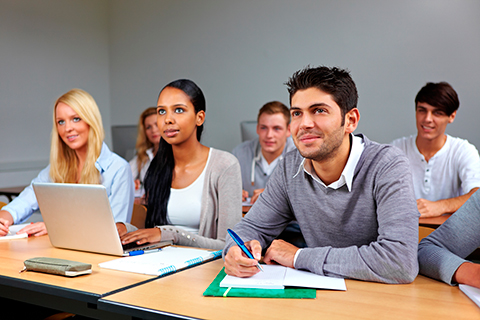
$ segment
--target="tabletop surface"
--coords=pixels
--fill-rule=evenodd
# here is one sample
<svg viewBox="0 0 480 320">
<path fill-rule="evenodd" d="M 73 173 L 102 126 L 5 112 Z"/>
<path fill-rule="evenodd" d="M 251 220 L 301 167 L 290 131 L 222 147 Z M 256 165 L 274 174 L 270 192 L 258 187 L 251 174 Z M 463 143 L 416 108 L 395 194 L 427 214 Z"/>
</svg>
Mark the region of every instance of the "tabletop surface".
<svg viewBox="0 0 480 320">
<path fill-rule="evenodd" d="M 452 214 L 445 214 L 437 217 L 427 218 L 419 218 L 419 225 L 432 226 L 439 226 L 445 222 Z"/>
<path fill-rule="evenodd" d="M 105 297 L 99 301 L 99 307 L 113 310 L 120 308 L 135 310 L 139 312 L 156 312 L 161 314 L 213 319 L 238 318 L 285 319 L 316 318 L 320 315 L 327 315 L 329 319 L 343 318 L 360 319 L 467 319 L 480 318 L 480 309 L 456 287 L 419 275 L 412 284 L 402 285 L 392 285 L 351 280 L 346 280 L 347 291 L 317 290 L 317 299 L 279 299 L 204 297 L 202 294 L 224 265 L 221 259 L 193 268 Z"/>
<path fill-rule="evenodd" d="M 0 241 L 0 284 L 8 283 L 9 285 L 22 287 L 26 284 L 32 286 L 36 285 L 41 286 L 52 286 L 90 295 L 101 296 L 109 292 L 153 278 L 153 276 L 103 269 L 98 267 L 99 263 L 112 260 L 119 257 L 114 256 L 70 250 L 54 248 L 51 244 L 47 235 L 38 237 L 32 237 L 21 239 Z M 24 261 L 36 257 L 50 257 L 77 261 L 92 264 L 92 274 L 75 277 L 67 277 L 35 272 L 18 272 L 24 268 Z M 62 294 L 61 289 L 57 294 Z"/>
</svg>

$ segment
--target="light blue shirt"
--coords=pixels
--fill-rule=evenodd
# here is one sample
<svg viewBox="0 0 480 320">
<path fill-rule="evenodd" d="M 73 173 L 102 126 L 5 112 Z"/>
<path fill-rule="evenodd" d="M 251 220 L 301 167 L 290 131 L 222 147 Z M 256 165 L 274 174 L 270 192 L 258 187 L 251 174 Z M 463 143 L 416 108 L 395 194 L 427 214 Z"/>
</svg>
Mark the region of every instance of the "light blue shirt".
<svg viewBox="0 0 480 320">
<path fill-rule="evenodd" d="M 107 145 L 103 143 L 100 155 L 95 164 L 101 175 L 102 185 L 105 186 L 113 214 L 116 222 L 130 222 L 133 208 L 134 198 L 134 190 L 132 174 L 128 162 L 116 154 L 110 151 Z M 39 173 L 37 177 L 33 179 L 31 184 L 22 191 L 19 196 L 2 209 L 7 211 L 12 215 L 15 224 L 21 223 L 29 218 L 38 208 L 37 200 L 32 185 L 33 182 L 53 182 L 49 176 L 50 164 Z"/>
</svg>

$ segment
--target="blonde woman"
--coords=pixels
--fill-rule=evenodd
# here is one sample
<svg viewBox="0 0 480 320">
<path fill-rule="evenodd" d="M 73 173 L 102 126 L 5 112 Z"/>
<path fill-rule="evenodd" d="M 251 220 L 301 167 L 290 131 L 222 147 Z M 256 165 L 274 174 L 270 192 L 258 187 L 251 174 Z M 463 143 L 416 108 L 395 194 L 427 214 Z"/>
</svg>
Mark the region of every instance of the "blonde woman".
<svg viewBox="0 0 480 320">
<path fill-rule="evenodd" d="M 143 186 L 145 175 L 151 162 L 156 154 L 159 146 L 160 138 L 160 132 L 158 129 L 157 122 L 156 107 L 150 107 L 145 110 L 142 113 L 139 120 L 136 147 L 137 155 L 129 162 L 132 171 L 132 175 L 134 179 L 136 194 L 137 195 L 143 196 L 144 192 Z"/>
<path fill-rule="evenodd" d="M 128 163 L 123 159 L 109 150 L 104 141 L 104 131 L 101 116 L 97 104 L 90 94 L 80 89 L 72 89 L 57 99 L 54 106 L 50 158 L 50 163 L 32 182 L 78 183 L 85 184 L 101 184 L 106 187 L 115 221 L 120 222 L 130 222 L 133 205 L 133 181 Z M 7 235 L 9 225 L 21 223 L 30 217 L 33 212 L 39 208 L 31 183 L 21 194 L 0 211 L 0 236 Z M 30 235 L 40 236 L 48 233 L 43 222 L 28 225 L 18 233 L 26 232 Z"/>
</svg>

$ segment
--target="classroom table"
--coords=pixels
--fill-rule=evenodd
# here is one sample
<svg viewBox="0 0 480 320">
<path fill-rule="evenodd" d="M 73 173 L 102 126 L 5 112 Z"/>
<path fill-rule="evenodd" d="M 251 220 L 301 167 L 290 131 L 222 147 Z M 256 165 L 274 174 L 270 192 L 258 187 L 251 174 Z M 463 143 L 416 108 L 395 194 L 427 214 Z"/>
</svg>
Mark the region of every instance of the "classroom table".
<svg viewBox="0 0 480 320">
<path fill-rule="evenodd" d="M 43 236 L 0 241 L 0 297 L 6 298 L 91 317 L 96 317 L 104 319 L 119 319 L 123 318 L 97 309 L 97 300 L 111 292 L 153 279 L 156 277 L 139 274 L 123 272 L 99 268 L 98 263 L 118 258 L 114 256 L 54 248 L 50 243 L 48 235 Z M 92 274 L 73 278 L 34 272 L 19 272 L 24 266 L 23 261 L 34 257 L 51 257 L 78 261 L 92 264 Z"/>
<path fill-rule="evenodd" d="M 0 196 L 5 196 L 10 200 L 8 201 L 12 201 L 14 197 L 18 196 L 25 188 L 27 186 L 16 186 L 18 187 L 0 188 Z"/>
<path fill-rule="evenodd" d="M 452 214 L 445 214 L 437 217 L 427 218 L 419 218 L 419 225 L 428 227 L 435 228 L 435 229 L 445 222 Z"/>
<path fill-rule="evenodd" d="M 162 278 L 101 298 L 98 303 L 98 309 L 125 314 L 144 319 L 175 318 L 189 319 L 193 318 L 210 319 L 342 319 L 431 319 L 439 320 L 446 319 L 480 319 L 480 309 L 456 287 L 419 275 L 412 284 L 392 285 L 351 280 L 346 280 L 347 291 L 339 291 L 317 290 L 317 299 L 275 299 L 216 297 L 203 297 L 202 294 L 224 265 L 221 259 Z"/>
</svg>

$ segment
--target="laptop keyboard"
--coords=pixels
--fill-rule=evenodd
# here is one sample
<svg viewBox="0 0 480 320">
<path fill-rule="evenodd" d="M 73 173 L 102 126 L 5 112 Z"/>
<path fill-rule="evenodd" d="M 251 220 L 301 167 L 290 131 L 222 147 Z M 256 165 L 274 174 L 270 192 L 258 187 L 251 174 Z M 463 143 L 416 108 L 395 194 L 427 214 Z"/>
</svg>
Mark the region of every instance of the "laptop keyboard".
<svg viewBox="0 0 480 320">
<path fill-rule="evenodd" d="M 136 244 L 136 242 L 132 242 L 127 244 L 122 245 L 124 251 L 127 250 L 131 250 L 129 249 L 135 248 L 139 246 L 140 245 Z"/>
</svg>

